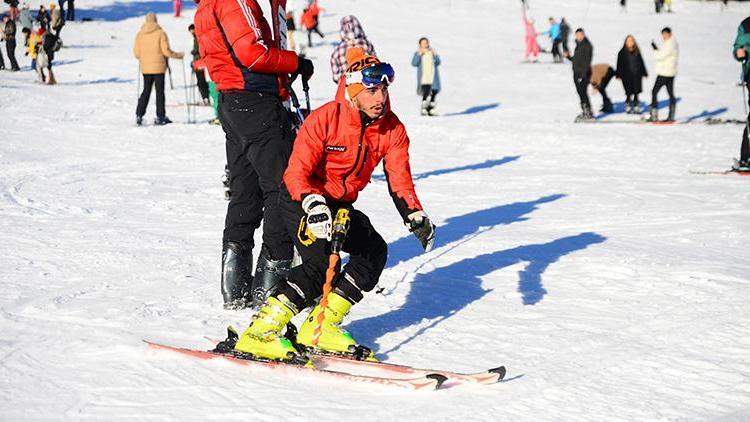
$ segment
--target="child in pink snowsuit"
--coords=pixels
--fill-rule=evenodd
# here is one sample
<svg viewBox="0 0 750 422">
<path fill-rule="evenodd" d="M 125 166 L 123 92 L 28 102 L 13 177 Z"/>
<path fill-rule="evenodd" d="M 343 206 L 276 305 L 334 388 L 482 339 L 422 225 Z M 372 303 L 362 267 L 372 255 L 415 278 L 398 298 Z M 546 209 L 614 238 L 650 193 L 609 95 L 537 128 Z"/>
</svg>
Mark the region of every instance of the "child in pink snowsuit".
<svg viewBox="0 0 750 422">
<path fill-rule="evenodd" d="M 533 61 L 537 61 L 540 50 L 539 46 L 536 39 L 537 33 L 534 27 L 534 21 L 526 17 L 525 11 L 524 10 L 523 20 L 525 27 L 525 46 L 524 59 L 528 61 L 530 55 L 532 55 Z"/>
</svg>

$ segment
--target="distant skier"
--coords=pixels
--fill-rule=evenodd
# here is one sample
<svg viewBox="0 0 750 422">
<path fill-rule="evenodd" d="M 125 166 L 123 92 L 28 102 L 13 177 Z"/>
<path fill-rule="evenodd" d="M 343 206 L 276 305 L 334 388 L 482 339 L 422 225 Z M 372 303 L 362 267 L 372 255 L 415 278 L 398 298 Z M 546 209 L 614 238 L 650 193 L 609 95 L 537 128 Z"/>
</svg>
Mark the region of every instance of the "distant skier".
<svg viewBox="0 0 750 422">
<path fill-rule="evenodd" d="M 572 61 L 573 77 L 577 92 L 579 96 L 582 113 L 576 117 L 576 122 L 593 119 L 593 115 L 590 104 L 587 89 L 591 79 L 591 65 L 593 54 L 593 46 L 585 35 L 583 28 L 578 28 L 575 33 L 576 45 L 573 56 L 566 54 L 565 56 Z"/>
<path fill-rule="evenodd" d="M 569 34 L 571 29 L 565 17 L 562 17 L 560 24 L 560 32 L 561 42 L 563 53 L 569 53 L 568 40 L 569 42 Z"/>
<path fill-rule="evenodd" d="M 288 42 L 289 50 L 296 51 L 295 34 L 296 30 L 296 26 L 294 18 L 294 10 L 287 10 L 285 15 L 285 19 L 287 31 L 287 38 Z"/>
<path fill-rule="evenodd" d="M 36 16 L 36 20 L 39 24 L 41 28 L 45 30 L 49 30 L 50 26 L 51 16 L 49 12 L 45 9 L 44 5 L 40 5 L 39 9 Z"/>
<path fill-rule="evenodd" d="M 21 6 L 19 17 L 19 23 L 21 27 L 22 33 L 24 28 L 28 28 L 31 31 L 33 28 L 33 20 L 31 15 L 31 11 L 30 11 L 28 2 L 24 2 Z M 27 46 L 27 42 L 23 45 Z"/>
<path fill-rule="evenodd" d="M 649 77 L 639 48 L 633 36 L 629 34 L 625 40 L 622 48 L 618 53 L 616 74 L 618 79 L 622 82 L 626 95 L 625 108 L 625 112 L 629 114 L 641 114 L 640 102 L 638 96 L 642 91 L 642 78 Z"/>
<path fill-rule="evenodd" d="M 537 40 L 538 34 L 534 26 L 534 20 L 526 16 L 526 9 L 525 4 L 522 7 L 523 13 L 522 17 L 524 25 L 525 31 L 524 44 L 525 42 L 524 57 L 524 61 L 530 61 L 537 62 L 540 51 L 540 48 Z"/>
<path fill-rule="evenodd" d="M 6 49 L 10 64 L 10 70 L 15 72 L 20 70 L 20 69 L 15 56 L 16 42 L 16 34 L 17 34 L 15 21 L 11 19 L 8 15 L 3 17 L 4 25 L 2 29 L 2 35 L 5 41 Z M 0 52 L 0 67 L 5 67 L 2 59 L 2 55 Z"/>
<path fill-rule="evenodd" d="M 611 80 L 616 74 L 615 70 L 609 64 L 596 64 L 591 66 L 591 86 L 597 90 L 602 97 L 603 104 L 600 111 L 604 113 L 612 113 L 614 110 L 611 101 L 606 92 L 606 88 Z"/>
<path fill-rule="evenodd" d="M 312 47 L 312 33 L 314 32 L 322 38 L 326 38 L 319 28 L 319 15 L 322 13 L 323 9 L 319 7 L 317 0 L 310 0 L 308 7 L 303 12 L 301 19 L 301 24 L 308 32 L 308 47 Z"/>
<path fill-rule="evenodd" d="M 562 62 L 562 56 L 560 52 L 561 36 L 561 27 L 559 23 L 557 23 L 554 17 L 550 17 L 549 20 L 550 28 L 541 34 L 546 34 L 550 37 L 552 44 L 551 51 L 553 56 L 553 60 L 556 64 Z"/>
<path fill-rule="evenodd" d="M 737 34 L 733 46 L 733 54 L 736 60 L 742 62 L 742 75 L 745 86 L 748 91 L 748 100 L 750 103 L 750 16 L 742 21 L 737 30 Z M 742 136 L 739 161 L 733 165 L 735 170 L 746 171 L 750 171 L 750 145 L 748 127 L 750 120 L 750 114 L 748 114 Z"/>
<path fill-rule="evenodd" d="M 363 48 L 368 55 L 376 56 L 376 53 L 373 44 L 369 41 L 365 33 L 359 20 L 353 15 L 343 16 L 340 22 L 340 41 L 332 53 L 330 60 L 333 81 L 337 84 L 347 67 L 346 60 L 346 52 L 349 48 L 356 47 Z"/>
<path fill-rule="evenodd" d="M 258 0 L 200 0 L 194 19 L 201 55 L 219 92 L 218 110 L 220 123 L 224 132 L 231 196 L 226 212 L 222 241 L 221 276 L 220 286 L 225 308 L 242 308 L 261 303 L 288 271 L 294 254 L 292 241 L 287 233 L 279 208 L 279 187 L 291 153 L 293 136 L 290 117 L 283 103 L 288 97 L 286 89 L 290 73 L 308 81 L 314 71 L 313 62 L 291 51 L 282 49 L 274 40 L 272 34 L 280 32 L 281 28 L 272 28 L 264 16 Z M 260 251 L 254 277 L 252 270 L 253 262 L 254 234 L 263 223 L 263 244 Z"/>
<path fill-rule="evenodd" d="M 433 116 L 436 112 L 436 96 L 439 92 L 441 88 L 439 69 L 441 62 L 440 56 L 436 52 L 430 45 L 429 40 L 425 37 L 419 38 L 419 47 L 412 57 L 411 65 L 417 67 L 417 94 L 422 96 L 421 111 L 421 115 L 425 116 L 428 115 Z"/>
<path fill-rule="evenodd" d="M 340 326 L 352 306 L 363 299 L 363 293 L 371 291 L 377 283 L 387 260 L 387 244 L 363 212 L 352 207 L 360 191 L 367 186 L 375 168 L 383 161 L 390 194 L 405 224 L 418 239 L 425 251 L 430 251 L 436 230 L 420 203 L 415 192 L 409 165 L 409 140 L 404 126 L 390 109 L 388 88 L 394 79 L 393 67 L 368 55 L 360 48 L 351 48 L 347 54 L 349 66 L 345 77 L 340 81 L 336 99 L 315 110 L 304 123 L 295 141 L 288 168 L 284 175 L 280 203 L 284 223 L 302 258 L 302 265 L 292 268 L 287 279 L 252 318 L 250 324 L 236 343 L 235 350 L 261 358 L 286 360 L 301 353 L 281 333 L 293 316 L 315 303 L 321 295 L 329 258 L 333 219 L 340 208 L 348 208 L 351 222 L 342 250 L 349 253 L 349 260 L 335 280 L 326 307 L 317 304 L 301 325 L 296 339 L 300 346 L 318 351 L 350 355 L 359 344 Z M 320 313 L 325 317 L 317 346 L 312 342 Z"/>
<path fill-rule="evenodd" d="M 656 60 L 655 71 L 657 78 L 652 90 L 652 99 L 649 111 L 649 121 L 658 121 L 658 107 L 657 96 L 662 87 L 666 87 L 669 97 L 669 113 L 667 121 L 671 122 L 675 120 L 676 106 L 676 99 L 674 93 L 674 80 L 677 73 L 678 65 L 678 46 L 669 27 L 662 28 L 661 34 L 663 41 L 661 49 L 652 41 L 651 45 L 654 50 L 654 55 Z"/>
<path fill-rule="evenodd" d="M 165 125 L 173 122 L 166 116 L 165 107 L 165 96 L 164 92 L 165 74 L 167 70 L 169 58 L 182 59 L 185 53 L 171 51 L 167 35 L 158 24 L 156 16 L 152 11 L 146 15 L 145 21 L 136 37 L 133 50 L 135 58 L 139 60 L 139 68 L 143 76 L 143 90 L 139 98 L 136 110 L 136 124 L 140 126 L 149 101 L 152 88 L 155 84 L 156 92 L 156 118 L 153 124 L 160 125 Z"/>
<path fill-rule="evenodd" d="M 22 31 L 25 37 L 26 41 L 27 51 L 25 52 L 25 56 L 29 56 L 31 59 L 31 66 L 32 70 L 37 70 L 36 64 L 38 56 L 38 47 L 41 42 L 41 37 L 40 32 L 44 31 L 41 27 L 39 30 L 33 30 L 25 27 Z M 44 82 L 42 78 L 40 74 L 40 82 Z"/>
<path fill-rule="evenodd" d="M 205 64 L 201 58 L 199 50 L 199 45 L 197 37 L 195 33 L 195 24 L 190 24 L 188 28 L 192 38 L 193 44 L 191 52 L 193 59 L 191 63 L 191 67 L 196 77 L 197 86 L 204 105 L 210 105 L 209 96 L 209 89 L 205 75 Z"/>
<path fill-rule="evenodd" d="M 60 32 L 65 23 L 65 21 L 63 17 L 60 9 L 56 6 L 54 2 L 51 2 L 49 8 L 51 18 L 50 25 L 51 29 L 55 31 L 55 36 L 59 37 Z"/>
</svg>

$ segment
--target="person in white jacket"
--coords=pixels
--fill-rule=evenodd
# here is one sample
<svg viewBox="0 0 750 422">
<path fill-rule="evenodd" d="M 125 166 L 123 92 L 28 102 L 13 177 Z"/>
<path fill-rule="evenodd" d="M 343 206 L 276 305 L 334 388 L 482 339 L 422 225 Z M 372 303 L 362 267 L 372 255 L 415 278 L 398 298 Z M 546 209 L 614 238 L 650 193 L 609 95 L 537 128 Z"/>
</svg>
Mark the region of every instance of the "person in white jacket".
<svg viewBox="0 0 750 422">
<path fill-rule="evenodd" d="M 652 45 L 656 61 L 655 70 L 657 77 L 652 90 L 652 99 L 649 112 L 649 121 L 658 121 L 657 100 L 657 96 L 662 87 L 666 86 L 669 97 L 669 114 L 667 121 L 674 121 L 676 108 L 676 99 L 674 95 L 674 79 L 677 73 L 678 61 L 678 46 L 669 27 L 664 27 L 661 32 L 663 43 L 660 49 L 652 40 Z"/>
</svg>

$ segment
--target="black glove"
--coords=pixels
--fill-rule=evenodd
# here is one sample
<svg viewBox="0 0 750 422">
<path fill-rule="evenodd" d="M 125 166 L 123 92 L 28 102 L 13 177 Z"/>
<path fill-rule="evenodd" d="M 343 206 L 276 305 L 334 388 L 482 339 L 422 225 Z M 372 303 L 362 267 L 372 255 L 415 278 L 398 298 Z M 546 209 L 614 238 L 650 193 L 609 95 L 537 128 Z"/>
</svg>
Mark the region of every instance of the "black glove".
<svg viewBox="0 0 750 422">
<path fill-rule="evenodd" d="M 314 73 L 314 66 L 312 61 L 308 59 L 302 57 L 298 57 L 298 65 L 296 70 L 292 74 L 291 81 L 295 80 L 297 76 L 301 76 L 303 81 L 308 81 Z"/>
<path fill-rule="evenodd" d="M 652 39 L 651 44 L 651 45 L 654 50 L 658 50 L 658 48 L 654 41 Z"/>
<path fill-rule="evenodd" d="M 425 252 L 428 252 L 432 249 L 434 241 L 436 227 L 431 222 L 427 215 L 424 211 L 417 211 L 408 215 L 408 223 L 409 231 L 413 233 L 420 242 L 423 247 Z"/>
</svg>

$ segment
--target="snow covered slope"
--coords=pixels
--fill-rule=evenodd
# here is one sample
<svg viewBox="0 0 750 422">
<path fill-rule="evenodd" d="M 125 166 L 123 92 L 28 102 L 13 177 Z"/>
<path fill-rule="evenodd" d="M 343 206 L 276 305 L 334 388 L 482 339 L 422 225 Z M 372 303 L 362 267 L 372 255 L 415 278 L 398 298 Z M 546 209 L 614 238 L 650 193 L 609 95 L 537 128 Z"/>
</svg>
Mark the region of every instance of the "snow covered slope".
<svg viewBox="0 0 750 422">
<path fill-rule="evenodd" d="M 175 90 L 167 90 L 168 115 L 178 123 L 165 127 L 133 128 L 138 68 L 130 50 L 145 11 L 156 10 L 175 50 L 190 50 L 187 28 L 194 8 L 173 19 L 168 1 L 122 2 L 78 0 L 79 14 L 98 20 L 67 25 L 62 34 L 67 47 L 57 55 L 57 87 L 39 86 L 23 57 L 24 73 L 0 72 L 0 112 L 3 136 L 0 145 L 0 420 L 282 420 L 750 420 L 750 177 L 691 175 L 688 170 L 725 169 L 738 151 L 741 126 L 692 124 L 653 126 L 629 124 L 574 125 L 578 107 L 569 65 L 554 65 L 546 54 L 540 64 L 522 64 L 522 27 L 518 0 L 325 1 L 321 27 L 327 38 L 309 51 L 317 70 L 312 82 L 313 105 L 321 105 L 333 96 L 328 60 L 342 15 L 357 14 L 382 59 L 392 62 L 398 71 L 391 98 L 412 139 L 411 160 L 420 199 L 439 226 L 435 251 L 423 256 L 394 211 L 381 173 L 357 202 L 389 242 L 391 256 L 378 293 L 371 293 L 350 314 L 348 328 L 384 360 L 467 371 L 505 363 L 509 381 L 493 386 L 468 386 L 430 393 L 411 393 L 379 387 L 305 377 L 293 378 L 218 362 L 203 362 L 145 348 L 142 337 L 193 347 L 209 347 L 202 335 L 222 336 L 228 323 L 244 329 L 250 313 L 222 310 L 218 284 L 221 232 L 225 208 L 220 185 L 224 151 L 221 127 L 186 123 L 181 62 L 172 61 Z M 681 48 L 677 119 L 743 118 L 738 66 L 730 52 L 737 25 L 750 11 L 750 5 L 734 4 L 723 14 L 715 2 L 675 1 L 673 14 L 653 15 L 650 1 L 637 2 L 622 14 L 616 1 L 531 1 L 539 31 L 548 16 L 566 16 L 573 27 L 584 26 L 594 46 L 594 61 L 613 63 L 627 33 L 637 36 L 649 71 L 654 70 L 649 41 L 670 25 Z M 420 118 L 411 56 L 421 35 L 429 36 L 443 60 L 439 118 Z M 618 80 L 608 90 L 616 104 L 624 99 Z M 211 110 L 199 109 L 200 121 L 211 119 Z"/>
</svg>

